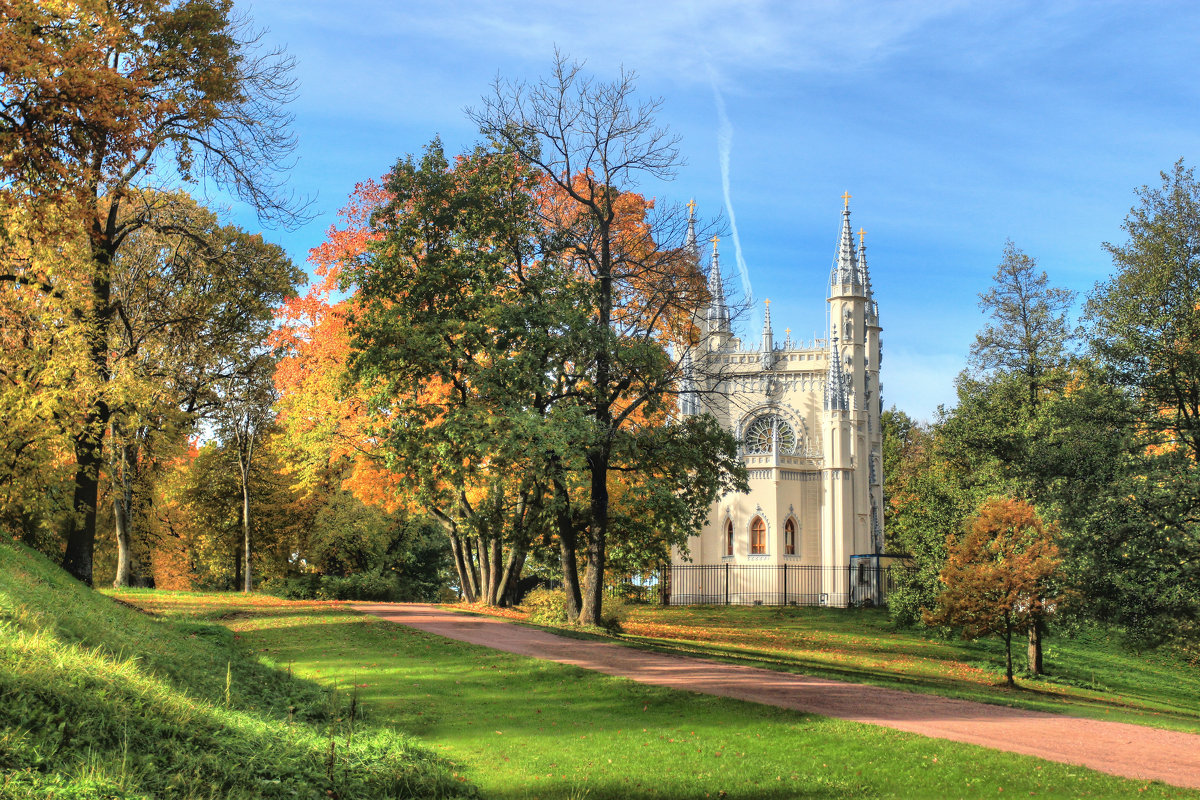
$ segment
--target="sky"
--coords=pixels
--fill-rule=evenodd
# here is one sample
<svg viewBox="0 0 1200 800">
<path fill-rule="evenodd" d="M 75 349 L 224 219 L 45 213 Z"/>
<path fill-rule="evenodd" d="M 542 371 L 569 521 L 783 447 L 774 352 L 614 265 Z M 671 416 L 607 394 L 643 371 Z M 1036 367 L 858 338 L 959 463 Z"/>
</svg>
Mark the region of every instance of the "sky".
<svg viewBox="0 0 1200 800">
<path fill-rule="evenodd" d="M 789 326 L 798 338 L 824 335 L 826 286 L 841 223 L 842 194 L 849 191 L 853 228 L 863 228 L 883 332 L 882 400 L 926 421 L 955 402 L 954 381 L 984 320 L 977 297 L 989 287 L 1007 239 L 1036 259 L 1054 284 L 1077 291 L 1081 302 L 1113 267 L 1102 243 L 1125 241 L 1121 226 L 1142 185 L 1157 185 L 1178 158 L 1194 165 L 1200 143 L 1200 4 L 1164 2 L 957 2 L 953 0 L 753 2 L 611 0 L 603 3 L 389 0 L 238 0 L 237 7 L 297 61 L 298 96 L 291 107 L 300 144 L 290 186 L 312 200 L 313 221 L 293 231 L 263 231 L 301 264 L 322 240 L 357 182 L 382 176 L 395 161 L 439 136 L 450 154 L 467 150 L 480 139 L 464 110 L 477 105 L 496 79 L 534 81 L 550 72 L 556 46 L 600 80 L 612 80 L 622 69 L 636 73 L 639 96 L 662 99 L 658 120 L 680 136 L 683 164 L 671 182 L 648 182 L 637 189 L 666 203 L 697 202 L 697 215 L 722 227 L 721 264 L 735 290 L 748 285 L 753 304 L 738 324 L 744 340 L 757 341 L 768 297 L 777 338 Z M 234 203 L 232 215 L 252 231 L 262 226 Z"/>
</svg>

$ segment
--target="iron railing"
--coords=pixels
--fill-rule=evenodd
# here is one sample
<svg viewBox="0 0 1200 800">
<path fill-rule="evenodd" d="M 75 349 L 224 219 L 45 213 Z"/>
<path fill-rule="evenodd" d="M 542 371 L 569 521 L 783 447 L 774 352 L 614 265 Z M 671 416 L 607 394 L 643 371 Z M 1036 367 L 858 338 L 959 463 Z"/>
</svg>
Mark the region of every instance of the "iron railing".
<svg viewBox="0 0 1200 800">
<path fill-rule="evenodd" d="M 608 583 L 609 594 L 637 602 L 659 603 L 663 605 L 744 605 L 797 606 L 884 606 L 904 566 L 878 566 L 865 563 L 846 566 L 817 566 L 793 564 L 771 564 L 767 565 L 722 563 L 673 565 L 662 570 L 631 576 Z"/>
</svg>

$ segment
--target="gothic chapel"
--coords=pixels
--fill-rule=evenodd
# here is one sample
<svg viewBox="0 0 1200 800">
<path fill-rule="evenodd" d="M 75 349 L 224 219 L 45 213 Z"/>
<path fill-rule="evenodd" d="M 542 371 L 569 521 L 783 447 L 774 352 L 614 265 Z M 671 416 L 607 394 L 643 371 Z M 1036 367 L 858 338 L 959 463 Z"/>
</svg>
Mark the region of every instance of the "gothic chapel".
<svg viewBox="0 0 1200 800">
<path fill-rule="evenodd" d="M 846 605 L 856 601 L 849 568 L 852 563 L 877 565 L 883 552 L 879 311 L 871 288 L 862 230 L 856 247 L 846 193 L 837 250 L 827 289 L 828 339 L 794 342 L 789 331 L 780 343 L 774 335 L 768 299 L 761 341 L 746 345 L 733 334 L 723 289 L 716 236 L 712 241 L 709 307 L 702 311 L 701 345 L 686 369 L 681 404 L 683 414 L 711 413 L 739 439 L 741 455 L 749 471 L 750 493 L 725 495 L 713 506 L 703 530 L 688 541 L 689 553 L 673 552 L 671 603 L 750 602 Z M 699 257 L 693 218 L 689 219 L 688 244 Z"/>
</svg>

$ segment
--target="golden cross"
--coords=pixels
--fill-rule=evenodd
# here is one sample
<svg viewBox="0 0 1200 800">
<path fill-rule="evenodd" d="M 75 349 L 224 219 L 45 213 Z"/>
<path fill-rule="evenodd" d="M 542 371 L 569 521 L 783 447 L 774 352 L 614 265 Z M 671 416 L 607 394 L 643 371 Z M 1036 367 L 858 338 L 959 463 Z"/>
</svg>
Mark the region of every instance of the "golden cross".
<svg viewBox="0 0 1200 800">
<path fill-rule="evenodd" d="M 846 191 L 842 196 L 843 201 L 844 199 L 844 204 L 847 209 L 848 207 L 848 203 L 852 196 Z"/>
<path fill-rule="evenodd" d="M 786 328 L 785 331 L 786 334 L 790 337 L 791 330 L 790 328 Z"/>
<path fill-rule="evenodd" d="M 765 304 L 768 308 L 771 302 L 769 298 L 768 297 L 765 301 Z"/>
<path fill-rule="evenodd" d="M 715 235 L 710 239 L 710 240 L 714 247 L 715 249 L 716 244 L 720 241 L 720 237 Z"/>
<path fill-rule="evenodd" d="M 697 204 L 695 202 L 692 198 L 686 205 L 689 209 L 689 216 L 694 215 L 694 210 Z"/>
<path fill-rule="evenodd" d="M 865 236 L 865 230 L 861 228 L 860 229 L 858 233 L 860 238 L 860 247 L 862 244 L 863 240 Z"/>
</svg>

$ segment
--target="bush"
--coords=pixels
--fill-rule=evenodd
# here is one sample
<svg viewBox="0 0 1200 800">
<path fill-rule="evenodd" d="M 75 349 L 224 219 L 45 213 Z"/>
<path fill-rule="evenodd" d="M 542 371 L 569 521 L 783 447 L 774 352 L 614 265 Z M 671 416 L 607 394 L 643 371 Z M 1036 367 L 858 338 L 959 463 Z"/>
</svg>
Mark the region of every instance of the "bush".
<svg viewBox="0 0 1200 800">
<path fill-rule="evenodd" d="M 325 576 L 320 579 L 320 587 L 317 593 L 317 599 L 391 602 L 398 599 L 399 587 L 395 576 L 378 570 L 354 574 L 345 577 Z"/>
<path fill-rule="evenodd" d="M 259 588 L 263 593 L 289 600 L 311 600 L 317 598 L 322 578 L 319 574 L 312 573 L 295 574 L 273 577 L 262 583 Z"/>
<path fill-rule="evenodd" d="M 569 623 L 566 611 L 566 594 L 564 589 L 555 589 L 537 588 L 530 592 L 523 601 L 522 607 L 528 614 L 528 621 L 537 624 L 557 626 Z M 622 623 L 627 619 L 631 609 L 630 603 L 620 597 L 606 597 L 603 603 L 599 627 L 609 633 L 619 633 L 622 629 Z"/>
<path fill-rule="evenodd" d="M 568 622 L 566 607 L 566 594 L 564 589 L 558 589 L 536 588 L 528 593 L 523 600 L 522 607 L 528 614 L 529 621 L 536 624 L 553 625 L 562 625 Z"/>
<path fill-rule="evenodd" d="M 622 623 L 628 619 L 632 604 L 627 600 L 621 597 L 610 597 L 604 599 L 601 610 L 600 627 L 612 634 L 619 633 L 623 630 Z"/>
</svg>

